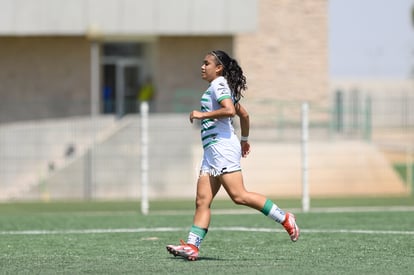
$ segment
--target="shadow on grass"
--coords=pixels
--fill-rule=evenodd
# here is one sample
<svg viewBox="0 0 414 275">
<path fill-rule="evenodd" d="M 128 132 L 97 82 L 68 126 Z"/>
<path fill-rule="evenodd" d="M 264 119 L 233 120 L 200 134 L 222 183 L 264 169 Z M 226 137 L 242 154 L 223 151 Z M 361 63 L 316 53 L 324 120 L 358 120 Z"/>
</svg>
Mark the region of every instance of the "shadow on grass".
<svg viewBox="0 0 414 275">
<path fill-rule="evenodd" d="M 202 261 L 223 261 L 226 260 L 221 258 L 207 257 L 200 257 L 196 260 L 197 262 Z M 174 260 L 178 260 L 190 262 L 194 262 L 192 261 L 191 261 L 183 257 L 179 256 L 175 256 L 171 255 L 173 256 L 168 259 Z"/>
</svg>

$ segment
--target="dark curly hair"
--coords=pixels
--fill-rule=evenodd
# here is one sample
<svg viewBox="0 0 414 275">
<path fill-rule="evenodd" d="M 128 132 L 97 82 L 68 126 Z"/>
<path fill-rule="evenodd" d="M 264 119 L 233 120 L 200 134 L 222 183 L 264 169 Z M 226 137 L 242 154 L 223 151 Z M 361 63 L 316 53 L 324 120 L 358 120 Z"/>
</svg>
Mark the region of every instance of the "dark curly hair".
<svg viewBox="0 0 414 275">
<path fill-rule="evenodd" d="M 226 52 L 219 50 L 215 50 L 208 53 L 216 59 L 216 64 L 219 65 L 219 64 L 223 66 L 223 75 L 226 79 L 232 92 L 236 104 L 243 96 L 242 92 L 247 89 L 246 81 L 246 77 L 243 75 L 243 71 L 236 60 L 230 57 Z"/>
</svg>

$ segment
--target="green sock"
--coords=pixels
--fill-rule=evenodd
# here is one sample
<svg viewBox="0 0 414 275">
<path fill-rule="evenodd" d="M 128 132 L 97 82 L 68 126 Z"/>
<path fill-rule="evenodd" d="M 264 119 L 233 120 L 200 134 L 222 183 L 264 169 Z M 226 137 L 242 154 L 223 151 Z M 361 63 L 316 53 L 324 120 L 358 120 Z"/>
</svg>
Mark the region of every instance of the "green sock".
<svg viewBox="0 0 414 275">
<path fill-rule="evenodd" d="M 285 212 L 279 208 L 276 204 L 274 204 L 271 200 L 267 199 L 261 211 L 262 213 L 278 223 L 282 223 L 285 219 Z"/>
<path fill-rule="evenodd" d="M 195 245 L 198 249 L 200 246 L 202 241 L 205 237 L 208 231 L 208 229 L 199 227 L 193 224 L 189 233 L 187 243 L 190 244 Z"/>
<path fill-rule="evenodd" d="M 268 216 L 271 210 L 274 203 L 271 200 L 267 199 L 261 211 L 265 216 Z"/>
</svg>

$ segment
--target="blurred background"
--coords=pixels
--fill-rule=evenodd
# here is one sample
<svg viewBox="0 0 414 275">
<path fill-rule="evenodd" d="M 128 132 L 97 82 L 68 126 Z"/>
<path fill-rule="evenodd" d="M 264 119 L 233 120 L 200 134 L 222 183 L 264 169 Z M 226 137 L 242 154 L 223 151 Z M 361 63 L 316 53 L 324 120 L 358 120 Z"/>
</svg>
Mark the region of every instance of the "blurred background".
<svg viewBox="0 0 414 275">
<path fill-rule="evenodd" d="M 141 193 L 140 102 L 149 101 L 149 199 L 194 198 L 197 170 L 202 154 L 198 128 L 188 122 L 188 112 L 199 107 L 200 96 L 208 86 L 200 77 L 200 67 L 205 54 L 214 49 L 225 50 L 238 60 L 246 75 L 249 88 L 242 100 L 250 113 L 252 154 L 242 162 L 247 189 L 275 197 L 300 197 L 302 192 L 301 145 L 301 106 L 306 101 L 309 105 L 308 181 L 310 197 L 369 196 L 412 196 L 414 147 L 414 0 L 306 0 L 302 1 L 244 0 L 40 0 L 0 0 L 0 201 L 24 200 L 99 199 L 140 199 Z M 217 196 L 227 196 L 223 191 Z"/>
</svg>

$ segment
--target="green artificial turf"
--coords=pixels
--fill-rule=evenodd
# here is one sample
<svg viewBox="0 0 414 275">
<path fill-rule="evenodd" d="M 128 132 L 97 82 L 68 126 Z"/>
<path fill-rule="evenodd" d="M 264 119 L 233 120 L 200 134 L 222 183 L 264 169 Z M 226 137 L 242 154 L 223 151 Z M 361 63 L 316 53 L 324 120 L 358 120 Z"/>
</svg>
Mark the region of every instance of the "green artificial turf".
<svg viewBox="0 0 414 275">
<path fill-rule="evenodd" d="M 139 213 L 140 202 L 91 202 L 7 203 L 0 204 L 0 274 L 411 274 L 414 269 L 414 203 L 411 197 L 395 198 L 366 198 L 314 199 L 311 205 L 319 209 L 309 213 L 301 213 L 299 200 L 280 200 L 279 204 L 296 211 L 297 220 L 302 232 L 301 237 L 297 243 L 292 243 L 283 228 L 258 212 L 236 212 L 245 208 L 226 201 L 218 201 L 213 204 L 213 215 L 209 232 L 201 247 L 199 261 L 191 262 L 168 254 L 165 248 L 166 244 L 178 244 L 180 238 L 185 240 L 192 221 L 193 201 L 151 201 L 150 215 L 144 216 Z M 236 210 L 230 214 L 220 209 Z"/>
</svg>

